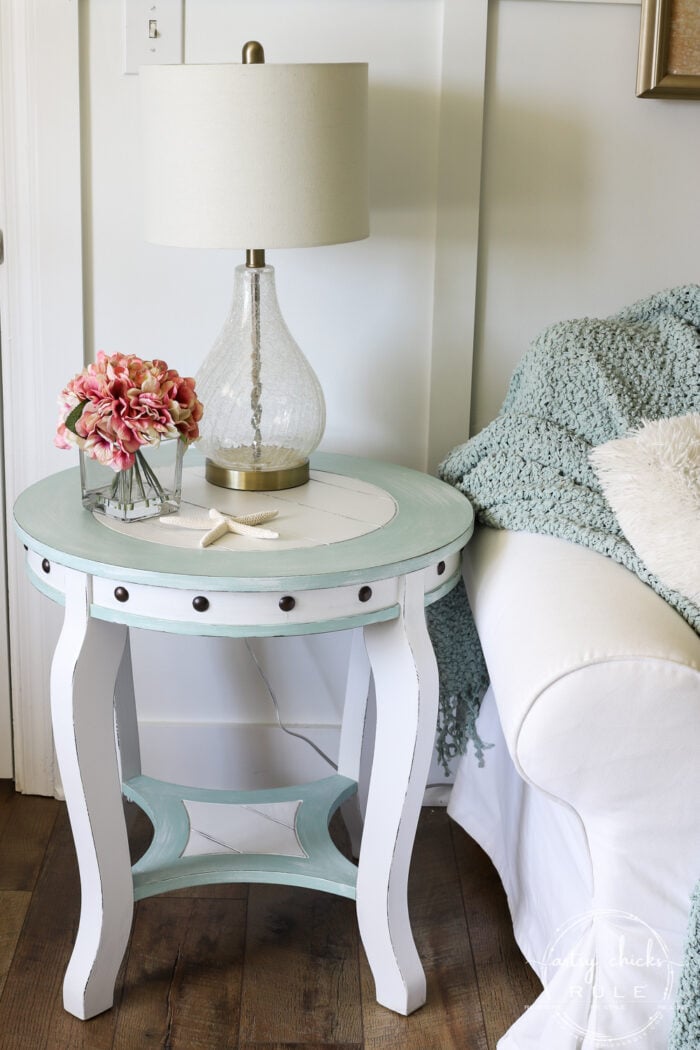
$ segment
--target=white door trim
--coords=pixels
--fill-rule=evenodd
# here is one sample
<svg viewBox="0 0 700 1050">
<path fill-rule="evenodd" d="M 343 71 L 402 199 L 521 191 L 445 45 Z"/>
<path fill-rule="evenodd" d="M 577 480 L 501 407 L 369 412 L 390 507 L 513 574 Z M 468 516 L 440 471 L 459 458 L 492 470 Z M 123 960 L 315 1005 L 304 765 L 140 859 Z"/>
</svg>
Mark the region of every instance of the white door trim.
<svg viewBox="0 0 700 1050">
<path fill-rule="evenodd" d="M 7 593 L 5 516 L 4 471 L 0 475 L 0 777 L 4 779 L 13 777 L 12 728 L 10 692 L 9 647 L 7 609 Z M 0 107 L 0 228 L 4 233 L 6 221 L 5 190 L 2 158 L 5 156 L 3 138 L 2 110 Z M 0 361 L 1 359 L 1 339 L 7 338 L 6 315 L 6 279 L 7 267 L 0 264 Z M 0 432 L 0 463 L 3 462 L 3 436 Z M 2 51 L 0 47 L 0 84 L 2 84 Z M 0 405 L 0 424 L 2 421 L 2 410 Z"/>
<path fill-rule="evenodd" d="M 8 621 L 7 614 L 7 596 L 5 518 L 4 476 L 0 470 L 0 778 L 8 779 L 13 777 L 12 727 L 10 690 Z M 6 292 L 4 279 L 6 267 L 0 264 L 0 359 L 2 337 L 6 334 L 5 323 L 5 310 Z M 0 230 L 4 230 L 6 211 L 4 201 L 4 181 L 0 167 Z M 0 109 L 0 157 L 4 156 L 3 144 L 2 113 Z M 3 460 L 3 435 L 0 431 L 0 465 Z M 2 409 L 0 405 L 0 424 L 2 421 Z M 0 51 L 0 62 L 3 57 Z"/>
<path fill-rule="evenodd" d="M 83 334 L 78 0 L 0 0 L 0 91 L 4 145 L 2 173 L 5 190 L 5 262 L 3 278 L 3 406 L 10 641 L 16 787 L 23 792 L 52 795 L 56 790 L 48 697 L 49 665 L 56 637 L 57 613 L 33 591 L 25 577 L 22 546 L 17 542 L 12 525 L 12 504 L 23 488 L 46 474 L 71 465 L 66 454 L 53 449 L 57 393 L 83 364 Z"/>
</svg>

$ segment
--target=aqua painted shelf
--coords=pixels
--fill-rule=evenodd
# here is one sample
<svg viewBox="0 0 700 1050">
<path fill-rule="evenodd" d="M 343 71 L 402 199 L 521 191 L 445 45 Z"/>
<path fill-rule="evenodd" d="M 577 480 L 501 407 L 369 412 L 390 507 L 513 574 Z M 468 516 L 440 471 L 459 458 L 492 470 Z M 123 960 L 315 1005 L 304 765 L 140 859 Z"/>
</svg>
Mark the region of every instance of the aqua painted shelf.
<svg viewBox="0 0 700 1050">
<path fill-rule="evenodd" d="M 357 791 L 356 781 L 336 775 L 312 783 L 265 791 L 215 791 L 168 784 L 141 775 L 123 783 L 124 795 L 146 813 L 154 827 L 154 836 L 147 853 L 132 867 L 135 900 L 189 886 L 231 882 L 276 883 L 307 887 L 355 899 L 357 868 L 336 848 L 327 830 L 336 809 Z M 263 835 L 238 819 L 242 815 L 255 817 L 273 829 L 269 850 L 263 853 L 253 851 Z M 218 847 L 218 853 L 196 852 L 204 844 Z"/>
</svg>

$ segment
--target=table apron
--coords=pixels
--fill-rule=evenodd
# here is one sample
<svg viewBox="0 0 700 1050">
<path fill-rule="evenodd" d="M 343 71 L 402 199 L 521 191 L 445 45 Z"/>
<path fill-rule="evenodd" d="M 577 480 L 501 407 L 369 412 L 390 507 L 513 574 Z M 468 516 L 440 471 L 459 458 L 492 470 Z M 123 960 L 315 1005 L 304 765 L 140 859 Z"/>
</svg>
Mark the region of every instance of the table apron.
<svg viewBox="0 0 700 1050">
<path fill-rule="evenodd" d="M 90 615 L 97 619 L 177 634 L 243 637 L 314 633 L 346 629 L 393 619 L 398 615 L 401 597 L 400 576 L 377 580 L 365 585 L 353 584 L 295 591 L 248 592 L 217 590 L 200 590 L 134 583 L 91 576 Z M 77 572 L 54 562 L 49 563 L 35 552 L 29 551 L 27 557 L 29 574 L 35 586 L 55 601 L 64 602 L 67 574 Z M 422 570 L 426 605 L 435 600 L 453 587 L 460 573 L 461 552 L 455 552 Z"/>
</svg>

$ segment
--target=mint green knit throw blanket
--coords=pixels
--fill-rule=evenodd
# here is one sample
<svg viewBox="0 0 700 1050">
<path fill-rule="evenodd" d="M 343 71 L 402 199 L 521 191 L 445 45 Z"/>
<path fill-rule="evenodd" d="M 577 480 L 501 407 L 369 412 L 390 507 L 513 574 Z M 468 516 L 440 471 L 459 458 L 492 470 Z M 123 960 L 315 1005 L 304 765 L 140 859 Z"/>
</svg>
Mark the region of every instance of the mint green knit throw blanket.
<svg viewBox="0 0 700 1050">
<path fill-rule="evenodd" d="M 622 533 L 587 458 L 591 447 L 622 436 L 641 422 L 700 410 L 700 285 L 673 288 L 642 301 L 609 318 L 566 321 L 547 328 L 531 346 L 516 369 L 499 416 L 474 438 L 452 450 L 440 467 L 441 477 L 461 490 L 472 501 L 479 523 L 497 528 L 543 533 L 583 544 L 625 565 L 673 606 L 700 634 L 700 609 L 678 593 L 667 590 L 638 557 Z M 445 768 L 472 741 L 481 762 L 484 746 L 474 724 L 489 678 L 464 590 L 461 585 L 427 611 L 440 671 L 441 693 L 438 747 Z M 686 1041 L 677 1015 L 673 1050 L 698 1049 L 699 1041 Z M 692 925 L 688 951 L 700 961 L 700 930 Z"/>
<path fill-rule="evenodd" d="M 461 490 L 471 501 L 479 523 L 497 528 L 543 533 L 583 544 L 624 564 L 670 603 L 700 633 L 700 608 L 662 585 L 638 557 L 622 533 L 587 458 L 592 447 L 623 435 L 641 422 L 700 410 L 700 285 L 675 288 L 650 297 L 605 320 L 589 319 L 560 322 L 546 329 L 530 347 L 513 374 L 505 400 L 498 417 L 475 437 L 452 450 L 440 467 L 441 477 Z M 437 745 L 445 767 L 473 741 L 481 761 L 481 745 L 474 724 L 489 679 L 462 585 L 427 611 L 441 676 L 441 706 Z"/>
</svg>

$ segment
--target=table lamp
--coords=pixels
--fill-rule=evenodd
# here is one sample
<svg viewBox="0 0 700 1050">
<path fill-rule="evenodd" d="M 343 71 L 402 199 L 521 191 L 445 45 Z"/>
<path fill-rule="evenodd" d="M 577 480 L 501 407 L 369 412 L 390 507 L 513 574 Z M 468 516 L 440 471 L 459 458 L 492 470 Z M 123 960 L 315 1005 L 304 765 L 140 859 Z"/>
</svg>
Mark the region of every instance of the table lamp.
<svg viewBox="0 0 700 1050">
<path fill-rule="evenodd" d="M 246 262 L 236 267 L 232 308 L 197 376 L 197 390 L 204 407 L 199 444 L 207 456 L 206 475 L 209 482 L 228 488 L 262 490 L 290 488 L 309 480 L 308 457 L 321 441 L 325 425 L 325 405 L 319 381 L 287 328 L 278 305 L 273 267 L 265 263 L 265 249 L 327 245 L 368 237 L 367 152 L 367 65 L 363 63 L 319 64 L 265 64 L 262 45 L 253 41 L 244 44 L 242 64 L 147 66 L 140 70 L 144 164 L 146 239 L 165 245 L 246 249 Z"/>
</svg>

